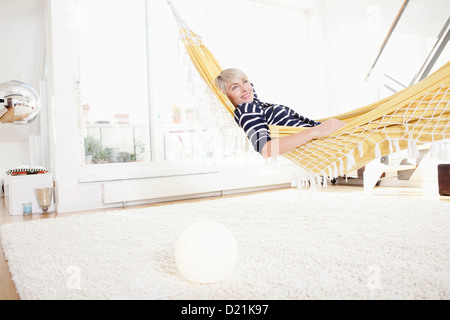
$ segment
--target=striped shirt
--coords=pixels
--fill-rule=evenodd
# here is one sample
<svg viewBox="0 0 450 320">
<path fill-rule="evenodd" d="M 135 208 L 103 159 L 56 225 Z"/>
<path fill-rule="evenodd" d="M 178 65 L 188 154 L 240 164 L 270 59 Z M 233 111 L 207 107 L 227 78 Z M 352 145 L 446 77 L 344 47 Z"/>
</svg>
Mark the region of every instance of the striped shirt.
<svg viewBox="0 0 450 320">
<path fill-rule="evenodd" d="M 255 92 L 255 97 L 253 103 L 245 103 L 237 106 L 234 112 L 234 117 L 236 122 L 245 132 L 249 140 L 257 152 L 261 153 L 265 144 L 269 141 L 271 141 L 269 125 L 301 127 L 313 127 L 319 125 L 320 123 L 304 117 L 288 107 L 281 105 L 270 104 L 259 101 Z"/>
</svg>

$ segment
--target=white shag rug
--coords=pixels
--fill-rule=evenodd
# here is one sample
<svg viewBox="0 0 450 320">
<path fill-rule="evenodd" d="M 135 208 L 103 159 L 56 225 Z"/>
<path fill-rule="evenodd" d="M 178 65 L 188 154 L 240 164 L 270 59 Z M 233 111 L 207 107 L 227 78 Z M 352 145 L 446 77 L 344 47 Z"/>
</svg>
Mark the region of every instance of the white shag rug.
<svg viewBox="0 0 450 320">
<path fill-rule="evenodd" d="M 255 195 L 136 209 L 123 210 L 64 217 L 5 225 L 1 227 L 1 241 L 20 299 L 221 299 L 225 300 L 252 299 L 272 300 L 311 299 L 450 299 L 450 202 L 354 194 L 316 193 L 294 190 L 284 190 Z M 203 285 L 190 283 L 177 270 L 174 253 L 176 242 L 186 228 L 197 221 L 216 221 L 227 227 L 236 238 L 239 248 L 239 260 L 233 275 L 218 283 Z"/>
</svg>

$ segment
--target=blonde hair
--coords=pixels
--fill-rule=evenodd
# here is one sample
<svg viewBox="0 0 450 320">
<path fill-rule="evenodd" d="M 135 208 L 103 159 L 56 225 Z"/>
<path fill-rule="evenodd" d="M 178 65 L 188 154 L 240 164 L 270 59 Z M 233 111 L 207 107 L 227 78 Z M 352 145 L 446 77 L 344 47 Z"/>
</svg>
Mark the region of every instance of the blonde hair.
<svg viewBox="0 0 450 320">
<path fill-rule="evenodd" d="M 234 68 L 230 68 L 225 70 L 224 70 L 216 77 L 215 82 L 215 83 L 220 90 L 226 94 L 227 94 L 226 89 L 226 84 L 235 82 L 237 80 L 248 80 L 248 78 L 244 72 L 239 69 Z"/>
</svg>

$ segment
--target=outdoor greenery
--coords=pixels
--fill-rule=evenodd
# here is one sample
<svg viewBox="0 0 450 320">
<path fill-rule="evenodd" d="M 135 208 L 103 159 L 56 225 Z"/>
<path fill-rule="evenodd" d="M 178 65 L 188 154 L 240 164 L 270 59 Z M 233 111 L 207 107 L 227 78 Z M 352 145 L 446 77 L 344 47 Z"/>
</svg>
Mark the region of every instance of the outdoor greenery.
<svg viewBox="0 0 450 320">
<path fill-rule="evenodd" d="M 91 136 L 87 136 L 84 140 L 84 144 L 85 154 L 86 157 L 92 157 L 92 164 L 118 163 L 131 162 L 136 162 L 137 158 L 136 154 L 132 154 L 127 152 L 117 152 L 117 149 L 111 148 L 104 148 L 99 140 Z M 137 148 L 141 151 L 142 146 Z"/>
</svg>

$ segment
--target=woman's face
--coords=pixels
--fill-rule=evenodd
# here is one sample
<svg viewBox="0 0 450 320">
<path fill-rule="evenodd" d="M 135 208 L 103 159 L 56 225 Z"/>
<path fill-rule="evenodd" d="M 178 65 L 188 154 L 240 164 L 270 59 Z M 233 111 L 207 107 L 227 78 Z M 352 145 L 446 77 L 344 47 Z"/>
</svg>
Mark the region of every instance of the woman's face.
<svg viewBox="0 0 450 320">
<path fill-rule="evenodd" d="M 253 102 L 254 97 L 253 92 L 253 88 L 249 80 L 243 79 L 236 80 L 236 81 L 231 83 L 227 83 L 226 89 L 228 97 L 232 103 L 235 107 L 241 104 L 245 103 L 249 103 Z"/>
</svg>

